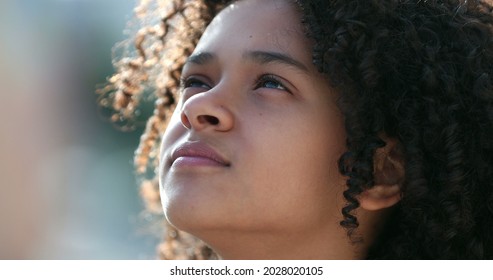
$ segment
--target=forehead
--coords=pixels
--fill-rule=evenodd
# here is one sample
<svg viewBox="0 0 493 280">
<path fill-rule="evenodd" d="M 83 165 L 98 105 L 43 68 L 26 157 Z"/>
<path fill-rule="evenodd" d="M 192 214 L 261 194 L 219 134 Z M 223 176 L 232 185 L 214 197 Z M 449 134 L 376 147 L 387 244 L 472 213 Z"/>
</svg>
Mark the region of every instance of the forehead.
<svg viewBox="0 0 493 280">
<path fill-rule="evenodd" d="M 309 45 L 309 41 L 304 34 L 301 22 L 301 15 L 295 2 L 290 0 L 241 0 L 230 5 L 217 15 L 207 28 L 198 45 L 197 44 L 196 52 L 219 50 L 226 47 L 230 49 L 242 50 L 251 49 L 259 49 L 275 51 L 296 52 L 306 52 Z"/>
</svg>

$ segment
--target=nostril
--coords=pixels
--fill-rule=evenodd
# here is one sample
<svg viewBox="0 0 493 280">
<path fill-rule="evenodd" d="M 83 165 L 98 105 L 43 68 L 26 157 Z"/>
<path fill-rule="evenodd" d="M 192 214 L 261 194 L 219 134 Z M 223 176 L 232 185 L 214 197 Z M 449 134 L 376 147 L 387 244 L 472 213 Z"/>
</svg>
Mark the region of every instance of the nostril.
<svg viewBox="0 0 493 280">
<path fill-rule="evenodd" d="M 214 125 L 220 124 L 219 123 L 219 119 L 217 117 L 211 116 L 206 116 L 207 119 L 209 123 L 213 124 Z"/>
<path fill-rule="evenodd" d="M 184 126 L 188 129 L 191 129 L 191 124 L 187 116 L 182 111 L 181 117 L 181 121 L 183 125 Z"/>
<path fill-rule="evenodd" d="M 211 124 L 211 125 L 215 125 L 219 124 L 219 119 L 216 117 L 208 115 L 201 115 L 203 116 L 199 116 L 199 121 L 203 123 L 205 122 Z"/>
</svg>

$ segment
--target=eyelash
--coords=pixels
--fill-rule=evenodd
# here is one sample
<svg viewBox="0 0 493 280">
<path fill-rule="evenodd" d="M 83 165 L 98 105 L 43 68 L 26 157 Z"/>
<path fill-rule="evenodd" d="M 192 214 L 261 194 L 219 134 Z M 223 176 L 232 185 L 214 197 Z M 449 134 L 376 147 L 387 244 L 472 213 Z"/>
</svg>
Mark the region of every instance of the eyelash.
<svg viewBox="0 0 493 280">
<path fill-rule="evenodd" d="M 211 87 L 204 82 L 197 78 L 193 76 L 189 76 L 191 77 L 182 77 L 180 80 L 180 88 L 181 90 L 192 87 L 203 87 L 209 89 Z M 202 85 L 200 86 L 195 86 L 191 85 L 194 83 L 198 83 Z"/>
<path fill-rule="evenodd" d="M 261 88 L 266 88 L 285 91 L 291 93 L 281 80 L 280 78 L 272 74 L 262 74 L 256 79 L 254 90 Z M 208 84 L 197 78 L 193 76 L 183 77 L 180 80 L 180 91 L 188 88 L 204 88 L 209 89 L 211 88 Z M 264 85 L 269 82 L 277 84 L 278 86 L 268 87 Z M 200 86 L 193 85 L 198 83 Z"/>
<path fill-rule="evenodd" d="M 255 83 L 255 89 L 257 89 L 263 87 L 264 84 L 268 82 L 273 82 L 277 84 L 279 86 L 277 87 L 264 87 L 267 88 L 286 91 L 290 93 L 290 91 L 288 89 L 281 80 L 280 78 L 274 75 L 270 74 L 264 74 L 257 78 L 256 82 Z"/>
</svg>

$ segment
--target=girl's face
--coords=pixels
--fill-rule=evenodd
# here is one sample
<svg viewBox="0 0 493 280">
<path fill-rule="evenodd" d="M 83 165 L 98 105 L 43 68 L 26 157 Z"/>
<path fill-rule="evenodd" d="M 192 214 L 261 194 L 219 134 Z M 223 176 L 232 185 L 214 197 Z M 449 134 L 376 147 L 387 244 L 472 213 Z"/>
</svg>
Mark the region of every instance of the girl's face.
<svg viewBox="0 0 493 280">
<path fill-rule="evenodd" d="M 295 243 L 298 238 L 317 240 L 346 234 L 338 224 L 341 219 L 340 210 L 344 203 L 341 195 L 346 181 L 338 171 L 337 161 L 345 149 L 345 134 L 342 117 L 335 104 L 336 94 L 312 63 L 311 53 L 312 43 L 304 35 L 299 12 L 293 2 L 282 0 L 244 0 L 230 6 L 220 13 L 209 26 L 183 69 L 181 97 L 163 139 L 161 150 L 160 182 L 163 207 L 168 220 L 178 228 L 198 236 L 218 251 L 227 251 L 227 244 L 244 240 L 281 240 L 285 237 Z"/>
</svg>

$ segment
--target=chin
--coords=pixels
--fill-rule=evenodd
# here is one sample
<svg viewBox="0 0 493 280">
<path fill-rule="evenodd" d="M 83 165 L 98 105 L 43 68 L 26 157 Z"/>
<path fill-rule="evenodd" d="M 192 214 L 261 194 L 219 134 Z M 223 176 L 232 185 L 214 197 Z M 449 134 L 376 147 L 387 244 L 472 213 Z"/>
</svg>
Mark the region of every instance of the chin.
<svg viewBox="0 0 493 280">
<path fill-rule="evenodd" d="M 163 201 L 163 208 L 166 219 L 171 225 L 178 229 L 192 234 L 195 232 L 207 229 L 216 228 L 220 221 L 215 220 L 210 214 L 211 208 L 203 203 L 198 203 L 194 202 L 189 199 L 179 199 L 175 198 L 171 200 Z"/>
</svg>

